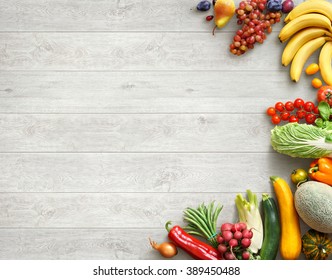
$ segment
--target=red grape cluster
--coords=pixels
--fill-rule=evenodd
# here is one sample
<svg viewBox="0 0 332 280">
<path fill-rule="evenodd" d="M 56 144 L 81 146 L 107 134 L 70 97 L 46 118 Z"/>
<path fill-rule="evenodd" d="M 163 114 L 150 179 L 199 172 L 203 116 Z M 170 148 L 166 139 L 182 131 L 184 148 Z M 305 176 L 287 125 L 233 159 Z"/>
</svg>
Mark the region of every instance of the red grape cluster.
<svg viewBox="0 0 332 280">
<path fill-rule="evenodd" d="M 285 103 L 277 102 L 274 107 L 269 107 L 266 112 L 267 115 L 271 117 L 271 123 L 278 125 L 281 121 L 296 122 L 300 122 L 301 119 L 308 124 L 313 124 L 319 115 L 318 107 L 314 103 L 310 101 L 304 102 L 304 100 L 300 98 L 296 98 L 294 102 L 288 101 Z"/>
<path fill-rule="evenodd" d="M 246 0 L 240 2 L 238 7 L 235 12 L 238 20 L 237 21 L 238 25 L 242 25 L 242 28 L 237 31 L 230 46 L 230 50 L 233 54 L 238 56 L 243 54 L 250 49 L 253 49 L 256 42 L 261 43 L 266 39 L 266 32 L 271 34 L 272 30 L 272 25 L 278 22 L 280 22 L 282 14 L 281 12 L 271 12 L 266 9 L 267 0 Z"/>
<path fill-rule="evenodd" d="M 222 254 L 223 259 L 228 260 L 232 260 L 241 259 L 246 260 L 250 259 L 251 254 L 248 249 L 251 244 L 251 240 L 253 236 L 253 232 L 249 229 L 245 223 L 240 222 L 234 224 L 230 223 L 226 223 L 222 224 L 221 229 L 221 233 L 217 237 L 218 247 L 218 251 Z"/>
</svg>

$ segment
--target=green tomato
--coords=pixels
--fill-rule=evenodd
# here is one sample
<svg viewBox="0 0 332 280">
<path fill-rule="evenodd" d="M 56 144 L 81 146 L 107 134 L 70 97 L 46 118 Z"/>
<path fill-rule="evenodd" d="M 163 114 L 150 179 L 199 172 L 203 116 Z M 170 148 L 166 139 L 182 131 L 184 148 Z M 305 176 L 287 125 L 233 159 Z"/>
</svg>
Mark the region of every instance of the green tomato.
<svg viewBox="0 0 332 280">
<path fill-rule="evenodd" d="M 291 174 L 291 179 L 294 184 L 297 185 L 304 182 L 308 180 L 308 174 L 304 169 L 298 168 L 300 169 L 295 169 Z"/>
</svg>

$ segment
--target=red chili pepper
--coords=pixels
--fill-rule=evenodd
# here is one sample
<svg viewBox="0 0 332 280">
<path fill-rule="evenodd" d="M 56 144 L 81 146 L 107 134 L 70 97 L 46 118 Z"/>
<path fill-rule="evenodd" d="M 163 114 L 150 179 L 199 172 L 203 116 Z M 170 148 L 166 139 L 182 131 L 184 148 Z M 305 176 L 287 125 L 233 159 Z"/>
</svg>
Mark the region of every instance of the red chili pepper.
<svg viewBox="0 0 332 280">
<path fill-rule="evenodd" d="M 181 227 L 177 225 L 169 229 L 168 227 L 172 222 L 167 222 L 165 227 L 169 233 L 168 234 L 169 239 L 175 243 L 179 247 L 185 251 L 189 254 L 195 259 L 200 260 L 221 260 L 221 255 L 218 250 L 211 246 L 199 240 L 185 232 Z"/>
</svg>

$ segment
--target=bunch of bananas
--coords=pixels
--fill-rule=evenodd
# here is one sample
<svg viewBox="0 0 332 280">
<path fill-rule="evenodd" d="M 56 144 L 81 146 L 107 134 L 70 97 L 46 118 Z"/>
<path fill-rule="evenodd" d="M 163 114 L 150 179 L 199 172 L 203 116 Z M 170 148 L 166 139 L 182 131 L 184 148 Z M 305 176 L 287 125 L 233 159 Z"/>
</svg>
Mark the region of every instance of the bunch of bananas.
<svg viewBox="0 0 332 280">
<path fill-rule="evenodd" d="M 283 51 L 282 58 L 282 65 L 286 66 L 290 64 L 290 77 L 295 82 L 299 82 L 305 63 L 314 52 L 320 49 L 319 60 L 320 73 L 324 82 L 328 85 L 332 85 L 332 27 L 331 23 L 332 19 L 332 3 L 322 0 L 308 0 L 296 6 L 285 18 L 285 24 L 279 34 L 279 38 L 282 43 L 288 41 Z"/>
</svg>

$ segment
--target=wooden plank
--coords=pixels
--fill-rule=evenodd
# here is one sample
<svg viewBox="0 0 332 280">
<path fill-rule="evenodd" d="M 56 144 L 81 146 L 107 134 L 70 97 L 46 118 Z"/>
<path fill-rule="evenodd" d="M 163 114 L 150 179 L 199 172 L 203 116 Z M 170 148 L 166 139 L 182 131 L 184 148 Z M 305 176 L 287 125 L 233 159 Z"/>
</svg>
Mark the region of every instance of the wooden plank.
<svg viewBox="0 0 332 280">
<path fill-rule="evenodd" d="M 237 216 L 234 200 L 237 193 L 228 192 L 208 193 L 152 193 L 148 194 L 144 193 L 55 193 L 24 193 L 20 194 L 10 193 L 0 193 L 0 228 L 16 227 L 19 228 L 31 227 L 36 228 L 78 228 L 82 227 L 87 228 L 94 228 L 113 227 L 126 229 L 131 226 L 138 228 L 154 228 L 163 227 L 168 220 L 173 221 L 175 223 L 182 223 L 182 216 L 183 210 L 187 207 L 198 207 L 202 202 L 207 204 L 213 201 L 224 206 L 220 218 L 227 221 L 236 220 Z M 260 197 L 260 193 L 256 194 Z"/>
<path fill-rule="evenodd" d="M 235 151 L 239 153 L 246 152 L 268 152 L 272 150 L 270 146 L 270 135 L 271 125 L 266 115 L 262 114 L 248 114 L 244 115 L 232 114 L 136 114 L 125 115 L 119 114 L 114 115 L 102 114 L 89 115 L 85 114 L 74 114 L 66 115 L 60 114 L 52 115 L 48 114 L 36 115 L 17 115 L 5 114 L 0 116 L 0 152 L 148 152 L 226 152 Z"/>
<path fill-rule="evenodd" d="M 10 229 L 0 229 L 0 244 L 3 248 L 0 252 L 0 259 L 38 259 L 63 259 L 67 260 L 88 259 L 118 259 L 126 260 L 161 259 L 159 253 L 151 248 L 149 244 L 148 238 L 151 237 L 157 242 L 162 242 L 167 240 L 167 233 L 165 229 L 158 228 L 146 229 L 134 229 L 130 228 L 122 229 L 110 229 L 37 229 L 20 229 L 16 230 Z M 183 250 L 179 249 L 178 255 L 172 259 L 192 259 Z"/>
<path fill-rule="evenodd" d="M 198 12 L 195 7 L 198 2 L 190 0 L 176 1 L 178 0 L 170 0 L 165 4 L 158 1 L 128 0 L 121 0 L 117 1 L 113 0 L 87 0 L 83 1 L 77 0 L 68 1 L 64 2 L 60 0 L 19 0 L 10 1 L 0 0 L 0 31 L 112 31 L 193 31 L 212 32 L 213 22 L 207 23 L 204 18 L 209 14 L 213 14 L 213 9 L 205 13 Z M 221 30 L 226 31 L 234 31 L 238 28 L 235 16 L 228 25 Z M 275 30 L 280 30 L 282 24 L 275 24 Z M 234 0 L 237 5 L 241 0 Z M 301 0 L 296 0 L 295 3 L 303 2 Z"/>
<path fill-rule="evenodd" d="M 283 47 L 278 41 L 276 33 L 269 34 L 270 38 L 264 44 L 256 46 L 254 51 L 248 52 L 245 56 L 237 57 L 229 52 L 229 45 L 232 40 L 233 33 L 224 33 L 219 36 L 203 33 L 139 33 L 133 32 L 131 33 L 0 33 L 0 70 L 39 70 L 43 71 L 50 70 L 79 70 L 100 71 L 104 70 L 115 71 L 135 70 L 133 71 L 150 70 L 156 71 L 163 70 L 190 70 L 213 71 L 219 70 L 230 71 L 251 71 L 256 68 L 262 71 L 273 71 L 286 69 L 281 65 L 280 59 Z M 275 47 L 276 44 L 280 44 L 280 48 Z"/>
<path fill-rule="evenodd" d="M 279 100 L 285 102 L 300 96 L 306 100 L 312 100 L 315 92 L 311 85 L 309 76 L 304 76 L 303 82 L 293 85 L 286 71 L 263 72 L 259 71 L 241 72 L 218 71 L 214 72 L 180 72 L 149 72 L 104 72 L 12 72 L 2 72 L 0 76 L 0 113 L 176 113 L 181 112 L 192 113 L 196 112 L 219 113 L 263 113 L 262 109 L 272 106 Z M 240 82 L 235 84 L 230 82 L 235 75 Z M 292 85 L 292 92 L 288 90 Z"/>
<path fill-rule="evenodd" d="M 150 193 L 168 192 L 177 193 L 218 192 L 228 190 L 235 192 L 242 192 L 244 188 L 249 188 L 253 191 L 269 190 L 270 186 L 269 177 L 273 175 L 284 176 L 297 168 L 307 169 L 311 160 L 301 160 L 281 155 L 274 155 L 262 153 L 247 154 L 235 153 L 213 154 L 93 154 L 70 153 L 60 154 L 38 153 L 36 154 L 0 154 L 0 192 L 127 192 L 135 192 Z M 288 174 L 285 179 L 290 183 Z"/>
<path fill-rule="evenodd" d="M 21 259 L 52 260 L 56 259 L 73 260 L 89 260 L 94 259 L 99 260 L 103 259 L 114 260 L 160 260 L 162 258 L 157 251 L 152 250 L 148 242 L 149 237 L 160 243 L 167 240 L 167 235 L 164 228 L 138 229 L 128 228 L 124 229 L 108 229 L 6 229 L 0 229 L 0 259 L 4 259 L 14 260 Z M 193 259 L 180 248 L 178 254 L 172 259 L 179 260 L 189 260 Z M 305 259 L 302 253 L 299 258 L 301 260 Z M 302 232 L 304 233 L 306 229 L 303 225 Z M 281 259 L 279 255 L 277 259 Z M 329 259 L 332 259 L 331 254 Z"/>
</svg>

